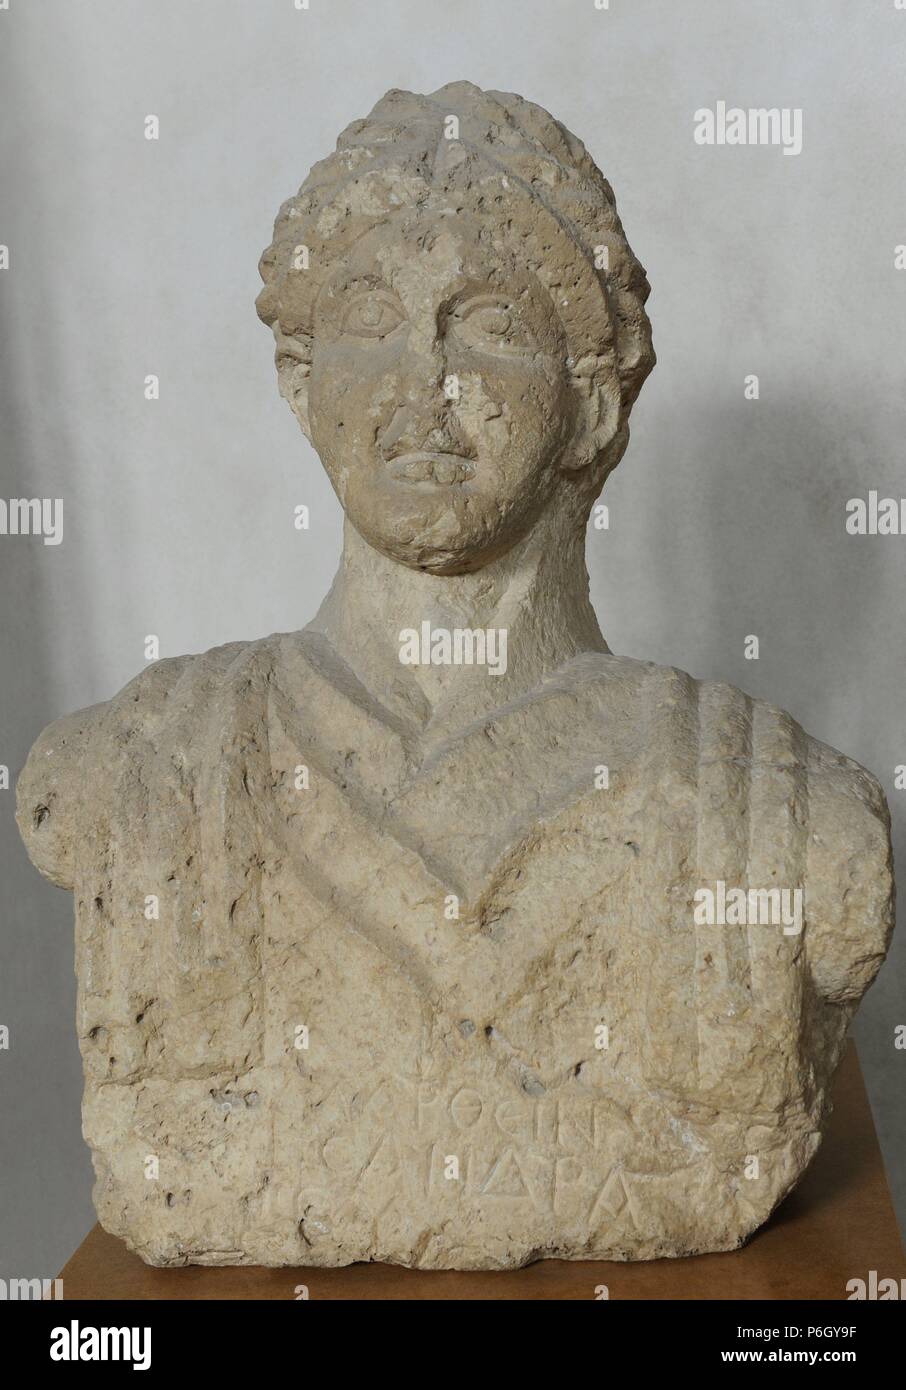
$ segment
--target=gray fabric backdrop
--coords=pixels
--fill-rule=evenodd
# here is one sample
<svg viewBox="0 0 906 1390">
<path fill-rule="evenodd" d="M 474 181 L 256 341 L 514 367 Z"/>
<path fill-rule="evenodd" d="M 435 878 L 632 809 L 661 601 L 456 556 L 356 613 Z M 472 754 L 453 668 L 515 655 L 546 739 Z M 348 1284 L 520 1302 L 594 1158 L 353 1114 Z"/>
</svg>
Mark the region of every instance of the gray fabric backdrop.
<svg viewBox="0 0 906 1390">
<path fill-rule="evenodd" d="M 906 791 L 894 790 L 894 767 L 906 761 L 904 711 L 906 537 L 847 535 L 848 498 L 903 493 L 905 270 L 895 269 L 895 246 L 906 242 L 906 128 L 902 103 L 906 17 L 893 0 L 683 0 L 612 0 L 607 10 L 585 0 L 311 0 L 307 12 L 288 0 L 14 0 L 0 12 L 2 194 L 0 241 L 10 247 L 10 269 L 0 272 L 2 497 L 63 497 L 64 543 L 45 547 L 37 537 L 1 536 L 0 759 L 15 776 L 36 733 L 53 717 L 110 696 L 144 665 L 144 636 L 158 633 L 164 656 L 303 625 L 330 581 L 340 543 L 340 512 L 316 459 L 276 392 L 269 335 L 255 318 L 256 265 L 277 208 L 347 125 L 393 85 L 425 91 L 462 77 L 539 101 L 583 138 L 612 183 L 632 246 L 648 270 L 658 364 L 635 409 L 631 448 L 606 490 L 611 529 L 588 535 L 593 594 L 611 648 L 738 684 L 791 710 L 810 732 L 853 755 L 878 774 L 890 797 L 901 863 L 906 829 Z M 1 1016 L 12 1042 L 0 1056 L 0 1276 L 52 1276 L 92 1223 L 90 1162 L 79 1131 L 80 1066 L 74 1031 L 71 900 L 31 869 L 13 826 L 13 792 L 0 790 Z M 906 1052 L 894 1049 L 894 1027 L 906 1021 L 901 938 L 864 1006 L 855 1029 L 893 1188 L 906 1212 Z M 803 109 L 803 149 L 699 146 L 692 113 L 717 102 Z M 293 530 L 293 506 L 311 506 L 311 531 Z M 760 400 L 744 399 L 744 376 L 759 375 Z M 160 400 L 144 400 L 146 375 L 160 376 Z M 143 138 L 147 114 L 160 117 L 160 140 Z M 759 660 L 744 659 L 746 635 L 760 636 Z"/>
</svg>

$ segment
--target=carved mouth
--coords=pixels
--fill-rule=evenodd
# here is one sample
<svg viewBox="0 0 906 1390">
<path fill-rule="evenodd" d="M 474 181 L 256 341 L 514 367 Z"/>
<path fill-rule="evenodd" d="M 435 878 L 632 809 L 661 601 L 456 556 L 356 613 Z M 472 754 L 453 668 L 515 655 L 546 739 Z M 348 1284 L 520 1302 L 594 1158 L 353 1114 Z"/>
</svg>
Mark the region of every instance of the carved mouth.
<svg viewBox="0 0 906 1390">
<path fill-rule="evenodd" d="M 399 456 L 390 462 L 389 471 L 391 477 L 401 481 L 437 483 L 443 485 L 451 485 L 467 481 L 475 475 L 475 462 L 461 455 L 435 452 L 416 452 Z"/>
</svg>

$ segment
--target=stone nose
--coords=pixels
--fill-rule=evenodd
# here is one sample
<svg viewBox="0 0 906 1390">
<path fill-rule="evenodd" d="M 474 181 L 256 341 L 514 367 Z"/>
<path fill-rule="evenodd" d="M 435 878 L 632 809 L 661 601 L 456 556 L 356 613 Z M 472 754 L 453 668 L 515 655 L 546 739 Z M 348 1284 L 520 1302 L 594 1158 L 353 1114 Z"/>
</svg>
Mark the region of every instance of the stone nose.
<svg viewBox="0 0 906 1390">
<path fill-rule="evenodd" d="M 453 402 L 445 392 L 446 370 L 445 344 L 433 325 L 418 329 L 414 325 L 399 363 L 397 381 L 397 404 L 379 442 L 382 455 L 388 461 L 409 453 L 450 454 L 474 459 L 475 454 L 457 421 Z"/>
<path fill-rule="evenodd" d="M 405 346 L 399 358 L 397 373 L 398 387 L 401 399 L 419 403 L 438 398 L 444 400 L 443 384 L 446 372 L 446 346 L 435 321 L 413 319 L 410 325 Z"/>
</svg>

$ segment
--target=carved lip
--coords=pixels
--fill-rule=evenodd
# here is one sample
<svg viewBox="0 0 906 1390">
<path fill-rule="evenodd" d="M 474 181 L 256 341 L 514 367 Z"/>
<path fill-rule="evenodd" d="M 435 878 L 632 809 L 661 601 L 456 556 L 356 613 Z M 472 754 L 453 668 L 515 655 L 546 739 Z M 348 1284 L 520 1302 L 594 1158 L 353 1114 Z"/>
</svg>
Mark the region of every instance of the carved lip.
<svg viewBox="0 0 906 1390">
<path fill-rule="evenodd" d="M 420 451 L 407 453 L 392 460 L 389 465 L 390 476 L 397 480 L 411 482 L 425 482 L 449 485 L 467 481 L 475 475 L 475 462 L 462 455 L 443 452 Z"/>
</svg>

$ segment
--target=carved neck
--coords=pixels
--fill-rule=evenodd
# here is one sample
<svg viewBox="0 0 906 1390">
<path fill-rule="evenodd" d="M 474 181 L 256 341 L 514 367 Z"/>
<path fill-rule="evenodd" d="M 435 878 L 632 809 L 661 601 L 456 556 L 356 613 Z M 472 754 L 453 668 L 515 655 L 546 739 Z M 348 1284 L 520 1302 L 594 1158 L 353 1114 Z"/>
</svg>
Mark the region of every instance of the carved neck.
<svg viewBox="0 0 906 1390">
<path fill-rule="evenodd" d="M 395 713 L 432 729 L 463 725 L 530 691 L 543 678 L 583 651 L 608 651 L 589 600 L 583 535 L 565 527 L 555 514 L 543 517 L 531 534 L 506 554 L 473 575 L 437 576 L 411 569 L 374 551 L 346 520 L 342 560 L 332 587 L 307 630 L 321 633 L 375 699 Z M 486 656 L 495 658 L 489 665 L 401 663 L 401 632 L 414 629 L 422 642 L 426 622 L 432 633 L 492 629 L 497 636 L 488 638 Z M 504 650 L 506 670 L 491 675 L 492 666 L 501 666 Z M 505 649 L 499 635 L 505 630 Z"/>
</svg>

